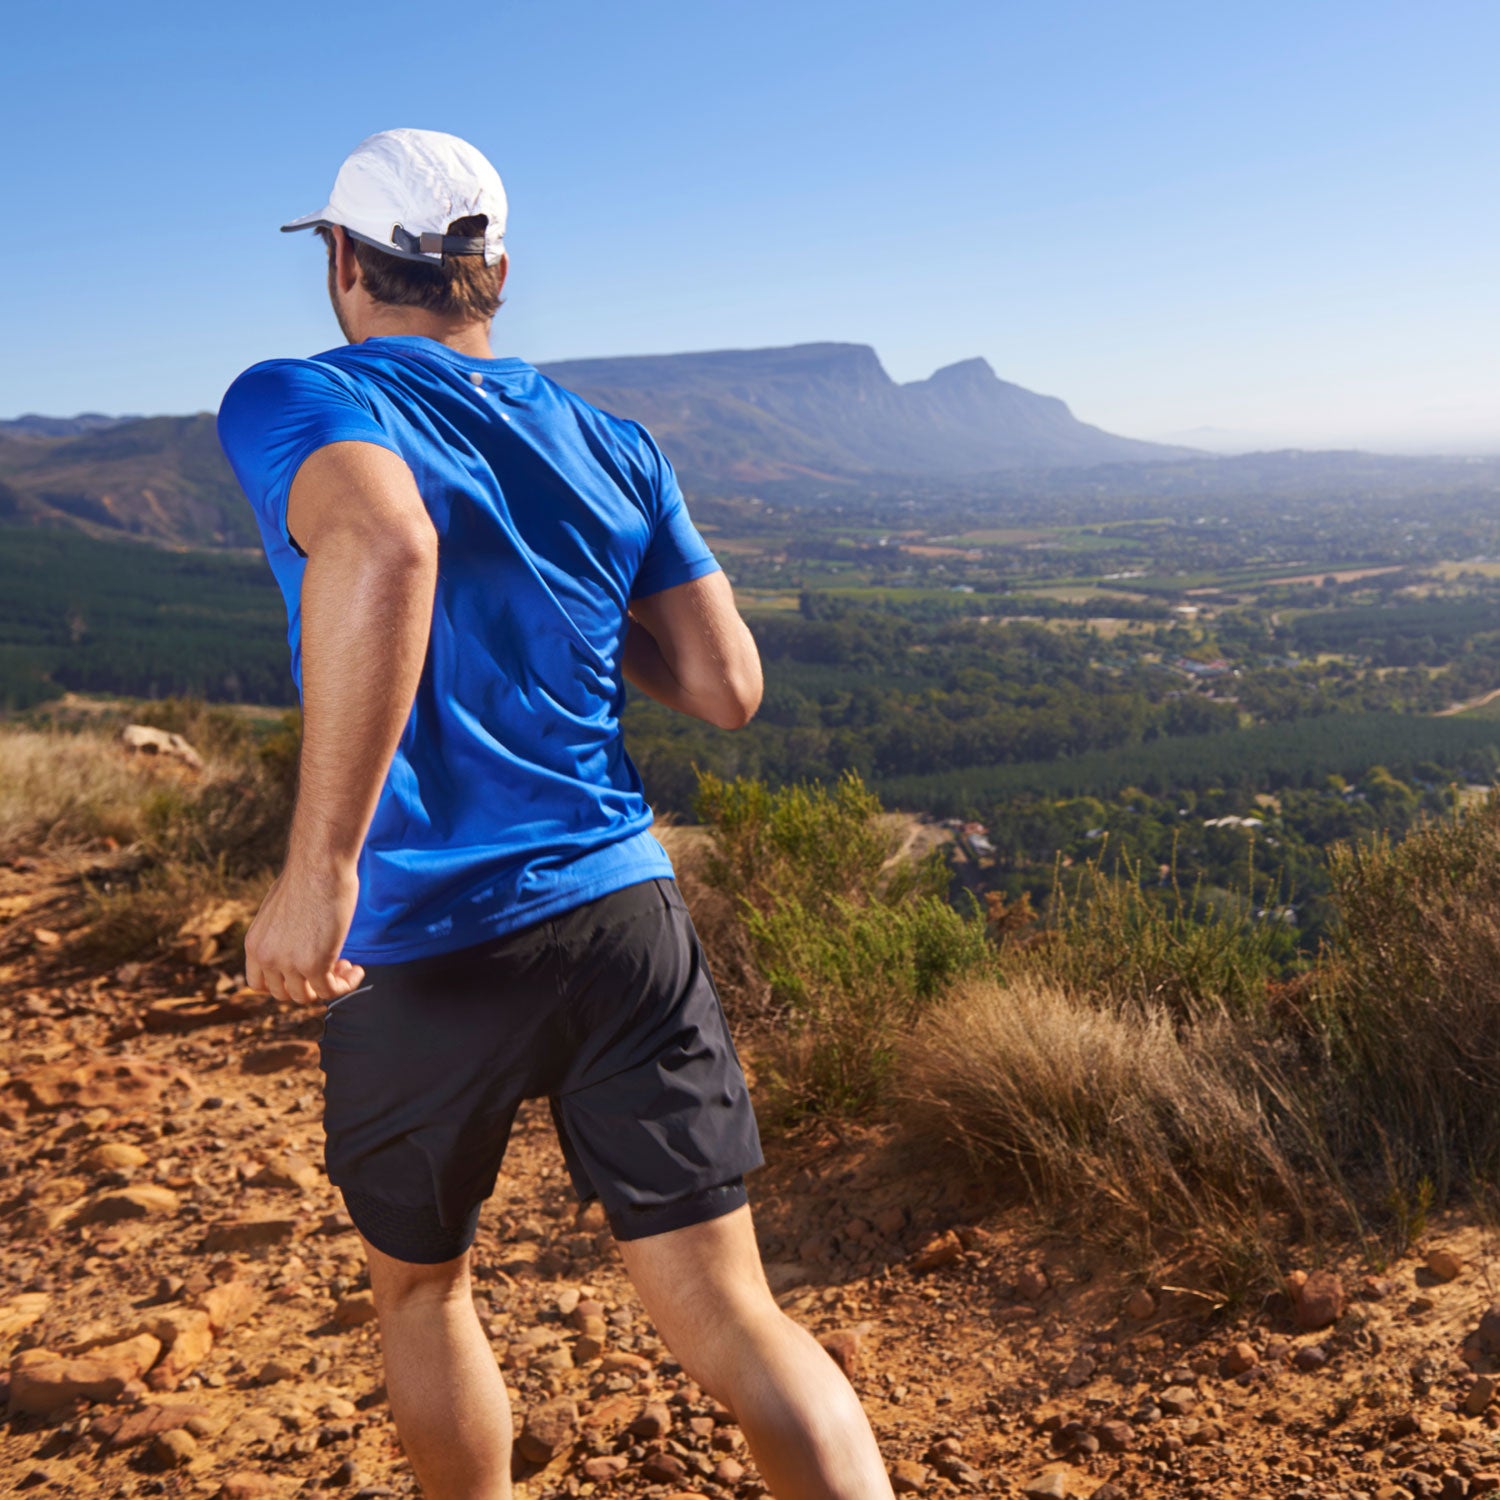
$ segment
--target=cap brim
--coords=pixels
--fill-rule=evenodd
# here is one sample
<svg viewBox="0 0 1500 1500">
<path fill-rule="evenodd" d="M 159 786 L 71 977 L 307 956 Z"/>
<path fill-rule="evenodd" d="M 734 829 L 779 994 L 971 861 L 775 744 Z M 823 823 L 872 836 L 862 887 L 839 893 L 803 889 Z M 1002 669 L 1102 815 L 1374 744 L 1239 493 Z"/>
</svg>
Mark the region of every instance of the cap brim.
<svg viewBox="0 0 1500 1500">
<path fill-rule="evenodd" d="M 286 232 L 331 225 L 333 221 L 328 216 L 327 207 L 302 216 L 282 225 L 280 230 Z"/>
</svg>

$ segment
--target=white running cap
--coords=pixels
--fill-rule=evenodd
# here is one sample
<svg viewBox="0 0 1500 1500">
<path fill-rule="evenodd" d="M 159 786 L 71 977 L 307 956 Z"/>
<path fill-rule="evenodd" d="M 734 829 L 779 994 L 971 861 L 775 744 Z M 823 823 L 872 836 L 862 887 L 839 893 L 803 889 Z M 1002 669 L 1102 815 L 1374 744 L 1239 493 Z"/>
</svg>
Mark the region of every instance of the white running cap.
<svg viewBox="0 0 1500 1500">
<path fill-rule="evenodd" d="M 385 252 L 405 259 L 441 263 L 444 254 L 482 254 L 487 265 L 497 264 L 503 252 L 508 201 L 500 177 L 482 153 L 462 139 L 442 132 L 397 128 L 372 135 L 360 143 L 341 164 L 326 207 L 280 226 L 285 231 L 340 225 L 348 234 Z M 488 222 L 483 236 L 465 237 L 447 235 L 450 222 L 474 215 L 485 215 Z"/>
</svg>

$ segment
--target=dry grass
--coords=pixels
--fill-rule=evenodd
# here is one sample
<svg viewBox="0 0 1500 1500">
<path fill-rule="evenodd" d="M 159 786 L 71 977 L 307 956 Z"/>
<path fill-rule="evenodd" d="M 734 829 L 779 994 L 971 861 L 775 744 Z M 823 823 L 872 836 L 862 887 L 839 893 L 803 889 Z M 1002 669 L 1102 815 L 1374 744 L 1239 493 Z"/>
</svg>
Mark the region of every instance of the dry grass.
<svg viewBox="0 0 1500 1500">
<path fill-rule="evenodd" d="M 961 1150 L 976 1166 L 1017 1179 L 1044 1205 L 1147 1244 L 1160 1233 L 1230 1246 L 1259 1238 L 1268 1214 L 1307 1216 L 1303 1178 L 1280 1139 L 1266 1100 L 1276 1095 L 1256 1059 L 1261 1047 L 1227 1011 L 1200 1017 L 1188 1028 L 1163 1005 L 1123 1006 L 1091 1001 L 1039 976 L 1023 976 L 1005 983 L 973 978 L 959 982 L 927 1015 L 903 1048 L 900 1090 L 907 1118 L 920 1132 Z"/>
<path fill-rule="evenodd" d="M 18 729 L 0 734 L 0 856 L 63 850 L 111 838 L 122 844 L 133 843 L 145 834 L 147 800 L 156 790 L 182 779 L 175 767 L 131 755 L 113 742 L 94 735 Z"/>
</svg>

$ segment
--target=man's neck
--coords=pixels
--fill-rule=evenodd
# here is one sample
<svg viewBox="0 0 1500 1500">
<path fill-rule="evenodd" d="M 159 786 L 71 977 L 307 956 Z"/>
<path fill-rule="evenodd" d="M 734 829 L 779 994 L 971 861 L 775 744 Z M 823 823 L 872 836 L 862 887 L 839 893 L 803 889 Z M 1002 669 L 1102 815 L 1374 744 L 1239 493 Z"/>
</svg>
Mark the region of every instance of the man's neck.
<svg viewBox="0 0 1500 1500">
<path fill-rule="evenodd" d="M 419 309 L 393 308 L 388 315 L 383 312 L 370 318 L 361 338 L 413 336 L 424 337 L 443 344 L 461 354 L 486 359 L 494 357 L 490 339 L 490 324 L 446 319 Z"/>
</svg>

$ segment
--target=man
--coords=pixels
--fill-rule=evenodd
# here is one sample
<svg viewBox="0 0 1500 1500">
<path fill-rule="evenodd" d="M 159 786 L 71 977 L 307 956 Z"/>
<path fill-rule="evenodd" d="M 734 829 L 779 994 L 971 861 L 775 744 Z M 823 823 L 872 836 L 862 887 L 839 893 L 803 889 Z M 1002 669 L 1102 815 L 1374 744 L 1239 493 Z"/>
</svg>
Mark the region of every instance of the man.
<svg viewBox="0 0 1500 1500">
<path fill-rule="evenodd" d="M 283 227 L 317 229 L 327 242 L 329 295 L 347 344 L 314 357 L 261 363 L 235 381 L 218 416 L 222 443 L 253 506 L 288 610 L 293 669 L 304 706 L 301 775 L 286 862 L 246 938 L 248 982 L 287 1002 L 324 1002 L 325 1157 L 368 1255 L 393 1419 L 428 1500 L 499 1500 L 510 1495 L 511 1420 L 504 1386 L 470 1300 L 468 1252 L 521 1098 L 547 1096 L 579 1196 L 599 1196 L 643 1304 L 684 1370 L 736 1414 L 764 1477 L 780 1500 L 867 1500 L 892 1493 L 865 1416 L 836 1366 L 768 1295 L 742 1180 L 761 1160 L 754 1118 L 714 985 L 619 732 L 625 683 L 726 730 L 745 724 L 762 696 L 760 660 L 719 565 L 690 521 L 670 467 L 644 429 L 596 410 L 519 359 L 493 357 L 489 334 L 506 273 L 504 189 L 489 162 L 469 144 L 442 133 L 396 129 L 367 138 L 342 165 L 327 207 Z"/>
</svg>

